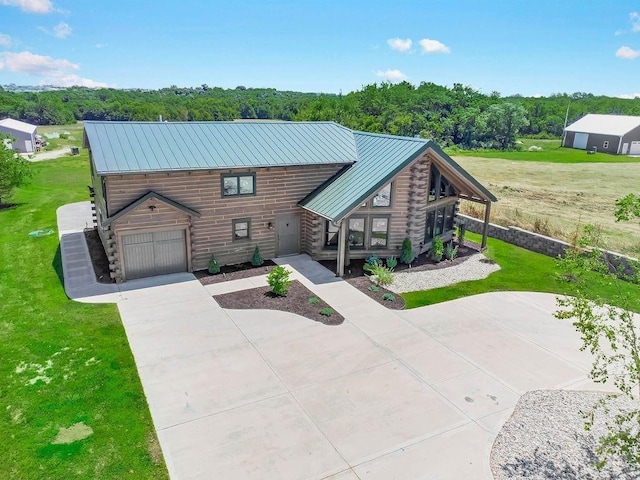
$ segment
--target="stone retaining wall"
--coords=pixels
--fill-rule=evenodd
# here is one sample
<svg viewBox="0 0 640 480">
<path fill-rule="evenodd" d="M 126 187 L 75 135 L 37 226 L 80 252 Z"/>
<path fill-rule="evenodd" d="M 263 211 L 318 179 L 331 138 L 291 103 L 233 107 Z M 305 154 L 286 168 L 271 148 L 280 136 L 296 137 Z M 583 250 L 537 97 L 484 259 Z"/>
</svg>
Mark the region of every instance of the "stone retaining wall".
<svg viewBox="0 0 640 480">
<path fill-rule="evenodd" d="M 563 254 L 565 250 L 571 246 L 569 243 L 519 228 L 514 226 L 505 227 L 489 223 L 488 236 L 489 236 L 520 247 L 555 258 Z M 636 259 L 616 252 L 604 251 L 608 261 L 616 268 L 623 265 L 626 275 L 632 275 L 633 271 L 631 267 L 632 264 L 637 264 L 638 260 Z M 483 226 L 483 221 L 474 218 L 463 214 L 457 214 L 457 224 L 464 224 L 467 230 L 476 233 L 482 234 Z"/>
</svg>

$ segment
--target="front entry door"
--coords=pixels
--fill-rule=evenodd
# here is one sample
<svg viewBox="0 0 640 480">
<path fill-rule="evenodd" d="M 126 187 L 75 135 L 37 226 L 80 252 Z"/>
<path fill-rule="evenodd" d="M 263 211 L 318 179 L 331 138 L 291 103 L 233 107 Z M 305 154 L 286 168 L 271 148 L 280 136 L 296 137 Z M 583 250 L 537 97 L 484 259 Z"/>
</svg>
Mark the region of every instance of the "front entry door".
<svg viewBox="0 0 640 480">
<path fill-rule="evenodd" d="M 300 218 L 299 214 L 284 214 L 276 216 L 277 236 L 277 256 L 282 256 L 298 254 L 299 250 L 300 224 Z"/>
</svg>

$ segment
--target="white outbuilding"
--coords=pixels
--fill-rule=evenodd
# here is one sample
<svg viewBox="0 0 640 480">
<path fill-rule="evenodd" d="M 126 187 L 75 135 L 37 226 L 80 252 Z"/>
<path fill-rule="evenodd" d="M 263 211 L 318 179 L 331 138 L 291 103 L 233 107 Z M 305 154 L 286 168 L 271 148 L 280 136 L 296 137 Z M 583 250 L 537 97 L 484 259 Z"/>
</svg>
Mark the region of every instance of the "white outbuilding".
<svg viewBox="0 0 640 480">
<path fill-rule="evenodd" d="M 36 147 L 36 134 L 37 126 L 13 119 L 7 118 L 0 121 L 0 134 L 4 134 L 11 137 L 11 148 L 23 153 L 33 153 Z"/>
</svg>

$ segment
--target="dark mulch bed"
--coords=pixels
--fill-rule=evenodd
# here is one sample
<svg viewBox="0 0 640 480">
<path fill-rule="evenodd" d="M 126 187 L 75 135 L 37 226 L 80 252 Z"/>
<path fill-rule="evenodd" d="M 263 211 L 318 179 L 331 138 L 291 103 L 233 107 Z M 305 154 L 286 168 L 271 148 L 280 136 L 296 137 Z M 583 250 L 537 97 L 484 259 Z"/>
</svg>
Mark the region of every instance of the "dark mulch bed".
<svg viewBox="0 0 640 480">
<path fill-rule="evenodd" d="M 89 252 L 97 282 L 105 284 L 115 283 L 115 280 L 110 277 L 109 262 L 98 233 L 96 229 L 86 229 L 84 232 L 86 242 Z"/>
<path fill-rule="evenodd" d="M 377 302 L 390 309 L 397 310 L 401 310 L 405 308 L 405 302 L 402 296 L 388 290 L 383 287 L 378 287 L 379 291 L 374 291 L 369 288 L 375 284 L 366 276 L 362 276 L 358 277 L 345 279 L 347 282 Z M 384 298 L 385 294 L 389 294 L 393 296 L 393 300 L 385 300 Z"/>
<path fill-rule="evenodd" d="M 464 246 L 459 246 L 457 257 L 452 261 L 442 261 L 437 263 L 432 260 L 427 252 L 419 256 L 412 262 L 411 267 L 405 264 L 399 262 L 394 271 L 396 273 L 411 269 L 413 271 L 431 270 L 450 267 L 462 263 L 470 256 L 480 251 L 480 245 L 474 243 L 467 240 Z M 348 279 L 361 277 L 368 273 L 363 270 L 365 259 L 352 259 L 349 267 L 345 267 L 344 279 Z M 318 263 L 320 263 L 332 272 L 336 272 L 336 260 L 323 260 Z M 386 257 L 380 257 L 384 261 Z"/>
<path fill-rule="evenodd" d="M 344 317 L 335 311 L 329 316 L 322 315 L 318 312 L 324 308 L 331 308 L 328 304 L 316 296 L 301 283 L 295 280 L 291 283 L 287 297 L 280 297 L 272 294 L 270 287 L 262 287 L 219 295 L 212 296 L 225 309 L 262 309 L 277 310 L 294 313 L 325 325 L 341 325 L 344 321 Z M 318 298 L 319 303 L 309 303 L 309 298 Z"/>
<path fill-rule="evenodd" d="M 211 274 L 206 270 L 195 271 L 194 274 L 199 281 L 204 285 L 214 284 L 226 281 L 241 279 L 259 275 L 268 274 L 277 264 L 270 260 L 265 260 L 263 265 L 257 267 L 248 262 L 238 264 L 226 265 L 221 267 L 221 272 L 217 274 Z"/>
</svg>

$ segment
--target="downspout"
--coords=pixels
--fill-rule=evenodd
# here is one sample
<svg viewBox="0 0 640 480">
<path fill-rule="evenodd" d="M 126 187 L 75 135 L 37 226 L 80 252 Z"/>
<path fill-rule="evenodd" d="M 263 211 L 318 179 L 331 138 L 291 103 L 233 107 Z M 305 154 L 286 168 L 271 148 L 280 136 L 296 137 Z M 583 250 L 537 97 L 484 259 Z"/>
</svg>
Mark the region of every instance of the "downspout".
<svg viewBox="0 0 640 480">
<path fill-rule="evenodd" d="M 339 236 L 337 248 L 337 257 L 336 276 L 341 277 L 344 275 L 345 254 L 346 238 L 347 228 L 344 228 L 348 225 L 344 221 L 340 221 L 338 225 L 339 225 Z"/>
<path fill-rule="evenodd" d="M 483 229 L 482 234 L 481 250 L 484 250 L 486 248 L 488 233 L 489 222 L 491 209 L 491 202 L 487 202 L 485 205 L 485 212 Z"/>
</svg>

